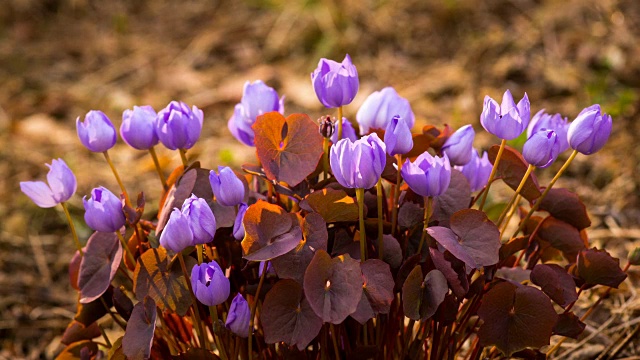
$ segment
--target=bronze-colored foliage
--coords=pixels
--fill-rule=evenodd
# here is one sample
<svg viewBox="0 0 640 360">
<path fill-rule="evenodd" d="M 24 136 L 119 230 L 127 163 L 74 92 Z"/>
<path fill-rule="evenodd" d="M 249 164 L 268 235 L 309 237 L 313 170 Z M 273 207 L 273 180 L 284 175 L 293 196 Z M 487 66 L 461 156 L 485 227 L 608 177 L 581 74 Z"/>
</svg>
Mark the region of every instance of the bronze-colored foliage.
<svg viewBox="0 0 640 360">
<path fill-rule="evenodd" d="M 128 322 L 122 342 L 122 347 L 124 355 L 129 359 L 134 360 L 143 360 L 149 358 L 151 353 L 151 349 L 156 323 L 156 305 L 152 298 L 148 296 L 135 305 L 130 318 Z"/>
<path fill-rule="evenodd" d="M 321 215 L 324 220 L 328 223 L 354 221 L 358 220 L 358 206 L 353 197 L 348 196 L 344 190 L 337 190 L 326 188 L 314 192 L 310 194 L 299 204 L 302 209 L 315 212 Z"/>
<path fill-rule="evenodd" d="M 446 278 L 439 270 L 433 270 L 428 272 L 426 276 L 422 277 L 422 270 L 420 266 L 416 266 L 411 272 L 404 283 L 402 290 L 403 309 L 406 316 L 416 321 L 428 319 L 435 314 L 439 306 L 444 300 L 445 296 L 449 291 Z"/>
<path fill-rule="evenodd" d="M 117 271 L 123 255 L 123 249 L 115 233 L 94 232 L 88 240 L 80 265 L 78 283 L 81 295 L 80 302 L 85 303 L 91 302 L 99 297 L 107 290 Z"/>
<path fill-rule="evenodd" d="M 520 153 L 509 146 L 505 146 L 496 174 L 496 178 L 500 178 L 510 187 L 514 190 L 517 189 L 524 176 L 528 167 L 528 164 Z M 540 197 L 541 193 L 535 174 L 531 173 L 524 186 L 521 191 L 521 195 L 527 200 L 532 201 Z M 488 157 L 492 164 L 494 164 L 499 149 L 499 145 L 493 145 L 488 152 Z"/>
</svg>

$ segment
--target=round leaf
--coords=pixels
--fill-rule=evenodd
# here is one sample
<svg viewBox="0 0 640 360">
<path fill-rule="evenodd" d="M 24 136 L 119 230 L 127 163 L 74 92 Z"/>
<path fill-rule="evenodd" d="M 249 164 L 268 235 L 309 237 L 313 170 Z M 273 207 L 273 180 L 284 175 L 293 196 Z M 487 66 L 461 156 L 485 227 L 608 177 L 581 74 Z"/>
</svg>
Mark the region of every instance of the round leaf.
<svg viewBox="0 0 640 360">
<path fill-rule="evenodd" d="M 145 297 L 144 300 L 135 305 L 126 327 L 122 342 L 123 353 L 131 360 L 144 360 L 150 357 L 156 319 L 156 303 L 149 297 Z"/>
<path fill-rule="evenodd" d="M 448 226 L 451 216 L 458 211 L 469 208 L 471 197 L 471 191 L 469 183 L 465 176 L 458 170 L 452 169 L 451 174 L 451 180 L 448 189 L 441 195 L 434 198 L 433 211 L 430 221 L 438 221 L 439 225 Z"/>
<path fill-rule="evenodd" d="M 447 281 L 444 275 L 438 270 L 432 270 L 425 276 L 423 281 L 421 266 L 415 266 L 403 284 L 402 291 L 403 309 L 406 316 L 414 320 L 425 320 L 433 316 L 444 299 L 448 291 Z"/>
<path fill-rule="evenodd" d="M 617 288 L 621 282 L 625 280 L 627 276 L 620 268 L 619 263 L 619 259 L 612 257 L 609 253 L 604 250 L 598 250 L 594 248 L 584 250 L 579 253 L 577 261 L 577 270 L 578 276 L 588 284 L 593 285 L 602 285 Z"/>
<path fill-rule="evenodd" d="M 547 211 L 554 217 L 558 219 L 566 222 L 581 230 L 590 226 L 591 222 L 587 212 L 586 207 L 583 202 L 579 199 L 578 195 L 564 188 L 552 188 L 547 195 L 541 202 L 539 209 Z"/>
<path fill-rule="evenodd" d="M 80 303 L 88 303 L 100 297 L 108 288 L 118 268 L 122 258 L 122 248 L 118 239 L 115 233 L 94 232 L 87 242 L 86 248 L 80 264 L 78 283 L 81 294 Z"/>
<path fill-rule="evenodd" d="M 496 177 L 501 179 L 510 187 L 514 190 L 517 189 L 524 176 L 528 167 L 528 163 L 524 159 L 522 155 L 516 150 L 508 146 L 505 146 L 502 156 L 497 168 Z M 521 195 L 527 200 L 532 201 L 540 197 L 541 193 L 535 174 L 531 173 L 524 186 L 521 191 Z M 493 145 L 488 152 L 488 158 L 493 165 L 499 150 L 499 145 Z"/>
<path fill-rule="evenodd" d="M 572 276 L 563 268 L 555 264 L 537 264 L 533 269 L 530 275 L 530 278 L 533 283 L 541 287 L 542 291 L 550 297 L 555 302 L 561 306 L 564 307 L 577 300 L 578 296 L 576 290 L 576 285 Z"/>
<path fill-rule="evenodd" d="M 346 194 L 345 190 L 337 190 L 325 188 L 310 194 L 302 201 L 299 204 L 301 208 L 311 212 L 312 211 L 320 214 L 327 223 L 354 221 L 358 220 L 358 206 L 354 199 Z"/>
<path fill-rule="evenodd" d="M 488 219 L 487 215 L 481 211 L 473 209 L 466 209 L 456 212 L 451 218 L 451 229 L 459 236 L 461 245 L 465 248 L 467 252 L 476 262 L 480 266 L 488 266 L 496 264 L 499 260 L 499 249 L 501 245 L 500 238 L 500 232 L 496 225 Z"/>
</svg>

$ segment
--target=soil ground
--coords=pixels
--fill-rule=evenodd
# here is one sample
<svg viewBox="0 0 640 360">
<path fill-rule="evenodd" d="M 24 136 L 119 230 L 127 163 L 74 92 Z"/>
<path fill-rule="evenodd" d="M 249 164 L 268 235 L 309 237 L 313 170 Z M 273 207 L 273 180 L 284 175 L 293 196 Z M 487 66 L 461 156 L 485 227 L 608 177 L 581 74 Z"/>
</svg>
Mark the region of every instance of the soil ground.
<svg viewBox="0 0 640 360">
<path fill-rule="evenodd" d="M 91 109 L 103 109 L 118 127 L 123 109 L 149 104 L 158 110 L 175 98 L 200 107 L 206 115 L 202 139 L 189 153 L 208 167 L 249 162 L 253 152 L 231 137 L 225 125 L 241 95 L 244 81 L 262 79 L 286 96 L 286 113 L 305 112 L 315 119 L 328 112 L 317 101 L 308 77 L 320 57 L 341 60 L 349 52 L 360 74 L 360 92 L 344 114 L 351 119 L 368 93 L 392 85 L 411 102 L 419 126 L 427 124 L 460 126 L 471 122 L 478 132 L 476 145 L 485 149 L 498 140 L 483 132 L 478 121 L 485 93 L 497 99 L 508 88 L 519 98 L 527 91 L 533 113 L 543 108 L 573 119 L 582 108 L 597 102 L 615 119 L 611 139 L 603 150 L 589 157 L 580 155 L 558 184 L 578 192 L 589 208 L 594 225 L 588 230 L 593 243 L 610 251 L 625 264 L 627 251 L 640 244 L 640 101 L 640 3 L 632 0 L 531 0 L 361 1 L 357 0 L 179 1 L 5 0 L 0 8 L 0 170 L 0 277 L 0 359 L 51 359 L 60 349 L 59 338 L 75 311 L 76 293 L 70 288 L 66 268 L 74 250 L 61 209 L 39 209 L 19 191 L 18 181 L 44 178 L 51 158 L 63 157 L 79 180 L 78 192 L 69 205 L 85 240 L 90 231 L 82 225 L 82 196 L 95 186 L 117 187 L 103 158 L 84 149 L 76 138 L 74 120 Z M 568 342 L 558 353 L 578 359 L 596 357 L 602 350 L 640 326 L 640 301 L 637 296 L 640 273 L 632 268 L 629 280 L 609 297 L 590 320 L 582 344 Z M 111 153 L 131 192 L 144 191 L 150 204 L 156 203 L 161 190 L 148 155 L 130 149 L 120 142 Z M 180 162 L 178 154 L 160 150 L 161 161 L 168 172 Z M 640 356 L 638 337 L 619 353 L 621 357 Z M 596 290 L 575 305 L 579 313 L 595 302 Z M 539 174 L 544 185 L 559 167 L 560 162 Z"/>
</svg>

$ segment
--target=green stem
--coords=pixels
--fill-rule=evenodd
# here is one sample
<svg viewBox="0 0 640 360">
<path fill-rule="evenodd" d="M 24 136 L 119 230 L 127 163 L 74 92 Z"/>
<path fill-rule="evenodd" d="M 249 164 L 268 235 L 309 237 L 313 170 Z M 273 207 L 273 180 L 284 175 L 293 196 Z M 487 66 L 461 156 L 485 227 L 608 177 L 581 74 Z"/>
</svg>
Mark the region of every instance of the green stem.
<svg viewBox="0 0 640 360">
<path fill-rule="evenodd" d="M 513 239 L 524 227 L 526 223 L 530 218 L 534 212 L 538 210 L 539 207 L 543 200 L 549 192 L 560 177 L 569 166 L 574 159 L 577 155 L 579 151 L 574 150 L 554 177 L 541 195 L 536 201 L 533 206 L 522 221 L 521 221 L 520 225 L 516 231 L 512 236 Z"/>
<path fill-rule="evenodd" d="M 329 162 L 329 139 L 327 138 L 323 138 L 323 166 L 324 180 L 328 179 L 328 173 L 330 165 Z"/>
<path fill-rule="evenodd" d="M 500 231 L 501 237 L 504 232 L 505 232 L 508 225 L 512 217 L 516 211 L 519 205 L 521 199 L 521 195 L 518 195 L 515 199 L 513 205 L 510 210 L 506 218 Z"/>
<path fill-rule="evenodd" d="M 392 208 L 392 226 L 391 231 L 392 231 L 391 235 L 395 237 L 396 228 L 398 220 L 398 211 L 400 191 L 400 187 L 402 179 L 401 174 L 402 162 L 402 158 L 400 154 L 398 154 L 394 157 L 396 157 L 397 163 L 398 169 L 397 167 L 397 172 L 396 183 L 394 193 Z"/>
<path fill-rule="evenodd" d="M 338 107 L 338 108 L 337 131 L 337 139 L 338 141 L 342 139 L 343 129 L 342 121 L 343 115 L 343 108 L 342 106 Z"/>
<path fill-rule="evenodd" d="M 163 173 L 154 147 L 152 147 L 148 150 L 152 158 L 158 175 L 164 190 L 168 190 L 168 187 L 166 183 L 166 180 Z"/>
<path fill-rule="evenodd" d="M 501 142 L 493 167 L 484 192 L 479 206 L 479 210 L 482 211 L 489 191 L 490 186 L 494 178 L 498 168 L 499 163 L 506 145 L 506 140 L 503 139 Z"/>
<path fill-rule="evenodd" d="M 84 255 L 80 241 L 79 241 L 75 226 L 72 219 L 67 206 L 66 202 L 61 202 L 60 204 L 62 207 L 68 222 L 72 235 L 75 246 L 81 257 L 85 256 Z"/>
<path fill-rule="evenodd" d="M 360 188 L 356 188 L 356 197 L 358 204 L 359 213 L 360 245 L 360 250 L 361 264 L 366 260 L 366 242 L 367 242 L 365 229 L 364 214 L 364 189 Z"/>
<path fill-rule="evenodd" d="M 121 234 L 119 230 L 118 229 L 115 233 L 119 239 L 123 248 L 125 249 L 123 249 L 127 255 L 127 257 L 129 260 L 131 264 L 135 266 L 136 263 L 135 258 L 122 234 Z"/>
<path fill-rule="evenodd" d="M 496 224 L 499 228 L 506 215 L 509 211 L 515 202 L 516 198 L 520 195 L 520 193 L 529 177 L 532 172 L 536 167 L 530 164 L 527 169 L 523 177 L 514 194 L 507 204 L 505 208 L 502 212 Z"/>
<path fill-rule="evenodd" d="M 383 194 L 382 179 L 380 178 L 377 183 L 376 187 L 377 193 L 377 206 L 378 228 L 378 251 L 379 259 L 382 260 L 384 252 L 383 239 L 383 233 L 384 229 L 383 222 Z"/>
<path fill-rule="evenodd" d="M 184 149 L 179 149 L 179 153 L 184 167 L 186 168 L 188 166 L 188 162 L 186 154 L 186 150 Z"/>
<path fill-rule="evenodd" d="M 252 347 L 252 335 L 254 326 L 254 322 L 255 314 L 259 298 L 260 292 L 266 276 L 268 267 L 268 262 L 267 262 L 262 273 L 256 292 L 254 302 L 251 307 L 251 315 L 249 328 L 248 341 L 248 356 L 249 360 L 253 360 Z"/>
<path fill-rule="evenodd" d="M 115 177 L 117 182 L 119 185 L 123 194 L 125 199 L 126 205 L 131 206 L 131 202 L 125 187 L 118 173 L 116 168 L 113 163 L 108 153 L 108 151 L 104 151 L 103 154 Z"/>
<path fill-rule="evenodd" d="M 217 306 L 209 306 L 209 311 L 212 321 L 212 333 L 214 340 L 214 342 L 219 351 L 220 355 L 223 360 L 226 360 L 228 357 L 225 349 L 221 346 L 221 342 L 219 338 L 214 331 L 215 325 L 218 321 L 218 319 Z"/>
<path fill-rule="evenodd" d="M 198 265 L 201 265 L 203 262 L 203 246 L 202 244 L 198 244 L 196 245 L 197 255 Z"/>
<path fill-rule="evenodd" d="M 194 294 L 190 279 L 190 276 L 186 268 L 186 266 L 182 252 L 178 252 L 178 257 L 180 264 L 182 270 L 185 277 L 189 292 L 192 298 L 192 312 L 195 318 L 195 326 L 197 334 L 200 340 L 200 346 L 205 349 L 209 349 L 204 331 L 202 327 L 203 325 L 199 311 L 198 301 Z"/>
<path fill-rule="evenodd" d="M 421 254 L 421 252 L 426 236 L 428 225 L 428 221 L 431 215 L 430 212 L 432 205 L 433 198 L 431 197 L 424 197 L 425 208 L 424 211 L 424 226 L 423 231 L 420 242 L 418 247 L 417 254 Z"/>
</svg>

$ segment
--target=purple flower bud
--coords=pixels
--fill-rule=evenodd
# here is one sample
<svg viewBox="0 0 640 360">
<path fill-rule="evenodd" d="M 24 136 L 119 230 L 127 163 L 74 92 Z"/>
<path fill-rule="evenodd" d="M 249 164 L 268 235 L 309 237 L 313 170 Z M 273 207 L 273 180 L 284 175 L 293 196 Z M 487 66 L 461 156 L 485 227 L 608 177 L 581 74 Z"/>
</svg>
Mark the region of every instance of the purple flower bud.
<svg viewBox="0 0 640 360">
<path fill-rule="evenodd" d="M 551 165 L 557 158 L 560 152 L 561 143 L 557 135 L 554 130 L 540 130 L 531 136 L 524 145 L 522 154 L 526 161 L 535 166 L 541 168 L 545 168 Z"/>
<path fill-rule="evenodd" d="M 358 140 L 355 130 L 350 122 L 347 118 L 343 117 L 342 122 L 342 138 L 346 138 L 352 141 L 352 142 Z M 337 123 L 334 126 L 334 131 L 330 139 L 333 144 L 337 143 L 339 139 L 338 140 L 337 127 Z"/>
<path fill-rule="evenodd" d="M 184 102 L 172 101 L 163 109 L 158 112 L 156 123 L 156 133 L 160 141 L 166 147 L 171 150 L 182 149 L 188 149 L 192 147 L 200 137 L 203 124 L 203 112 L 194 105 L 191 110 Z"/>
<path fill-rule="evenodd" d="M 363 102 L 356 115 L 356 119 L 360 126 L 360 134 L 363 135 L 369 133 L 370 129 L 386 129 L 388 124 L 394 116 L 399 115 L 406 123 L 411 130 L 415 122 L 415 117 L 408 100 L 399 96 L 395 89 L 391 87 L 387 87 L 379 91 L 374 92 Z"/>
<path fill-rule="evenodd" d="M 442 150 L 449 158 L 453 165 L 466 165 L 471 159 L 472 153 L 471 153 L 475 132 L 471 125 L 465 125 L 452 134 L 447 140 L 442 148 Z"/>
<path fill-rule="evenodd" d="M 510 140 L 516 138 L 527 128 L 530 118 L 530 105 L 528 97 L 526 93 L 517 105 L 515 103 L 509 89 L 503 94 L 502 104 L 500 105 L 489 96 L 485 96 L 483 110 L 480 119 L 482 126 L 490 133 L 504 140 Z"/>
<path fill-rule="evenodd" d="M 395 115 L 387 125 L 384 136 L 384 142 L 386 146 L 386 153 L 392 156 L 398 154 L 406 154 L 413 148 L 413 140 L 410 128 L 404 120 L 399 115 Z"/>
<path fill-rule="evenodd" d="M 250 318 L 251 317 L 250 310 L 248 303 L 239 292 L 234 298 L 230 306 L 226 322 L 225 327 L 240 337 L 247 338 L 249 334 Z"/>
<path fill-rule="evenodd" d="M 91 110 L 86 115 L 84 121 L 80 121 L 80 117 L 77 118 L 76 123 L 78 137 L 84 146 L 91 151 L 96 152 L 103 152 L 108 150 L 114 146 L 117 140 L 116 131 L 111 121 L 102 111 L 96 110 Z"/>
<path fill-rule="evenodd" d="M 159 142 L 158 137 L 156 134 L 156 119 L 157 115 L 154 109 L 150 106 L 134 106 L 132 110 L 127 108 L 123 113 L 123 121 L 120 128 L 120 133 L 123 140 L 130 146 L 139 150 L 147 150 L 154 146 Z"/>
<path fill-rule="evenodd" d="M 218 169 L 219 175 L 213 170 L 210 171 L 209 180 L 214 194 L 218 203 L 224 206 L 234 206 L 239 204 L 244 200 L 245 190 L 243 182 L 237 177 L 231 168 L 219 166 Z"/>
<path fill-rule="evenodd" d="M 226 301 L 230 293 L 230 284 L 223 271 L 215 260 L 210 262 L 194 266 L 191 272 L 191 281 L 193 292 L 198 300 L 205 305 L 210 306 L 216 306 Z"/>
<path fill-rule="evenodd" d="M 357 69 L 352 63 L 350 56 L 347 54 L 341 64 L 324 58 L 319 61 L 318 66 L 315 71 L 311 74 L 311 80 L 316 94 L 320 102 L 327 108 L 336 108 L 351 103 L 358 91 L 359 85 L 359 81 Z"/>
<path fill-rule="evenodd" d="M 189 217 L 176 208 L 174 208 L 165 227 L 162 232 L 159 241 L 160 245 L 176 253 L 180 252 L 186 248 L 194 245 L 193 236 L 189 221 Z"/>
<path fill-rule="evenodd" d="M 575 150 L 583 154 L 588 155 L 597 152 L 604 146 L 608 139 L 612 128 L 612 120 L 611 116 L 601 112 L 600 104 L 596 104 L 582 110 L 575 120 L 570 124 L 567 135 L 570 147 Z"/>
<path fill-rule="evenodd" d="M 244 86 L 241 102 L 235 106 L 234 113 L 228 122 L 228 128 L 234 137 L 243 143 L 249 146 L 254 146 L 254 133 L 252 126 L 255 122 L 257 117 L 265 113 L 277 111 L 284 115 L 284 96 L 280 98 L 275 90 L 265 84 L 260 79 L 252 83 L 247 81 Z"/>
<path fill-rule="evenodd" d="M 30 181 L 20 182 L 21 191 L 25 194 L 38 206 L 44 208 L 49 208 L 66 201 L 75 194 L 77 187 L 76 179 L 73 173 L 67 165 L 62 159 L 53 159 L 51 165 L 46 164 L 50 169 L 47 175 L 47 179 L 48 185 L 41 181 Z"/>
<path fill-rule="evenodd" d="M 558 140 L 561 144 L 560 149 L 560 153 L 561 153 L 568 149 L 569 145 L 567 135 L 569 125 L 566 117 L 563 119 L 559 112 L 554 115 L 546 114 L 544 108 L 534 115 L 529 124 L 527 130 L 527 138 L 529 138 L 535 133 L 541 130 L 553 130 L 557 133 Z"/>
<path fill-rule="evenodd" d="M 87 201 L 86 196 L 82 198 L 85 210 L 84 218 L 87 225 L 94 230 L 102 232 L 112 232 L 119 231 L 125 224 L 125 217 L 122 209 L 123 205 L 120 199 L 107 189 L 102 187 L 94 188 L 91 192 L 91 196 Z"/>
<path fill-rule="evenodd" d="M 403 179 L 414 192 L 422 196 L 434 197 L 443 194 L 449 187 L 451 176 L 451 168 L 449 160 L 446 154 L 441 158 L 437 156 L 433 156 L 426 152 L 417 157 L 413 164 L 408 158 L 402 167 L 401 172 Z"/>
<path fill-rule="evenodd" d="M 245 231 L 243 225 L 243 218 L 249 206 L 245 203 L 241 203 L 238 208 L 238 211 L 234 222 L 233 231 L 233 235 L 236 240 L 243 240 L 245 235 Z"/>
<path fill-rule="evenodd" d="M 486 151 L 480 159 L 478 153 L 475 149 L 471 149 L 471 159 L 465 166 L 455 166 L 454 168 L 462 172 L 462 173 L 467 179 L 470 185 L 471 191 L 474 192 L 483 188 L 487 183 L 491 173 L 493 166 L 488 159 Z"/>
<path fill-rule="evenodd" d="M 338 182 L 343 186 L 349 188 L 362 188 L 367 189 L 375 186 L 383 171 L 386 164 L 385 144 L 378 138 L 377 134 L 373 133 L 353 142 L 346 138 L 339 141 L 331 147 L 330 160 L 331 169 Z"/>
<path fill-rule="evenodd" d="M 205 244 L 213 240 L 216 230 L 216 220 L 211 209 L 205 200 L 192 194 L 191 197 L 186 199 L 182 206 L 182 214 L 188 217 L 188 223 L 193 235 L 193 241 L 191 245 Z"/>
</svg>

